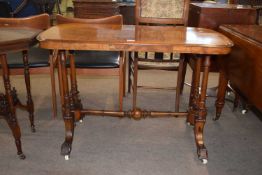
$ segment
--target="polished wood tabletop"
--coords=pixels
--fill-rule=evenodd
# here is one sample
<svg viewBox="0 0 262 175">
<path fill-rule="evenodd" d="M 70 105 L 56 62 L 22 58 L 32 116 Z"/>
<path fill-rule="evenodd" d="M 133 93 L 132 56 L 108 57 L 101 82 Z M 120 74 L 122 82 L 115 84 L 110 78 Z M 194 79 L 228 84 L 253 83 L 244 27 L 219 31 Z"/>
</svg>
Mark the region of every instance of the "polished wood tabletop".
<svg viewBox="0 0 262 175">
<path fill-rule="evenodd" d="M 230 40 L 223 35 L 215 31 L 209 29 L 184 27 L 138 26 L 126 25 L 122 26 L 112 25 L 106 25 L 68 24 L 64 24 L 52 27 L 38 36 L 38 40 L 40 41 L 40 47 L 49 49 L 82 50 L 111 50 L 134 51 L 147 51 L 170 52 L 206 54 L 226 54 L 230 51 L 230 47 L 234 44 Z"/>
<path fill-rule="evenodd" d="M 229 53 L 233 45 L 232 41 L 223 35 L 210 29 L 186 27 L 158 26 L 105 25 L 97 24 L 75 24 L 71 23 L 54 26 L 43 32 L 37 37 L 41 48 L 49 49 L 53 49 L 53 55 L 58 56 L 58 71 L 62 109 L 62 113 L 65 124 L 65 140 L 61 147 L 61 153 L 68 160 L 72 149 L 73 136 L 75 126 L 74 121 L 81 121 L 85 114 L 95 116 L 99 115 L 103 116 L 124 117 L 132 118 L 138 120 L 148 117 L 187 117 L 187 123 L 193 125 L 198 158 L 204 163 L 207 163 L 208 156 L 206 147 L 204 146 L 203 134 L 207 111 L 205 105 L 206 93 L 211 55 L 217 55 Z M 156 111 L 150 111 L 139 108 L 133 105 L 133 109 L 125 111 L 96 110 L 88 109 L 84 109 L 83 105 L 81 101 L 76 79 L 76 70 L 73 57 L 68 57 L 65 50 L 92 50 L 115 51 L 142 51 L 165 52 L 175 52 L 189 56 L 195 56 L 197 61 L 193 70 L 192 79 L 192 85 L 190 93 L 188 112 Z M 67 59 L 70 59 L 70 80 L 68 74 Z M 200 74 L 200 69 L 202 59 L 204 68 L 203 74 Z"/>
<path fill-rule="evenodd" d="M 41 31 L 41 30 L 29 28 L 13 27 L 2 27 L 1 25 L 0 30 L 0 53 L 4 53 L 12 51 L 22 50 L 26 49 L 30 46 L 36 43 L 36 37 Z"/>
</svg>

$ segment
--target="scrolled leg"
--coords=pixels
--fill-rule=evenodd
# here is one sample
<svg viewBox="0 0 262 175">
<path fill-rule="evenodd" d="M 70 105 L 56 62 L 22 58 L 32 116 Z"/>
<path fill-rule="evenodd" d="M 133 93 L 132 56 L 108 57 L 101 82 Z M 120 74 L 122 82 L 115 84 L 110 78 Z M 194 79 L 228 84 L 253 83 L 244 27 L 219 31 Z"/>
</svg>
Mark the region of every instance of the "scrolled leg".
<svg viewBox="0 0 262 175">
<path fill-rule="evenodd" d="M 60 56 L 59 57 L 58 64 L 60 64 L 61 68 L 61 81 L 63 82 L 60 82 L 63 96 L 64 99 L 63 100 L 62 109 L 63 117 L 65 125 L 65 140 L 61 147 L 61 155 L 65 156 L 65 157 L 69 158 L 72 146 L 73 137 L 74 131 L 74 116 L 71 111 L 72 97 L 70 97 L 68 82 L 67 76 L 66 59 L 65 55 L 65 51 L 59 51 Z"/>
<path fill-rule="evenodd" d="M 206 148 L 204 144 L 203 133 L 205 122 L 206 122 L 205 119 L 200 118 L 196 118 L 195 121 L 194 131 L 196 144 L 197 146 L 197 153 L 198 157 L 202 162 L 203 163 L 207 163 L 208 157 L 208 153 Z M 204 113 L 203 115 L 205 115 Z"/>
<path fill-rule="evenodd" d="M 204 62 L 203 65 L 204 70 L 203 72 L 201 86 L 201 92 L 198 99 L 197 107 L 195 111 L 195 124 L 194 128 L 195 140 L 197 148 L 197 151 L 198 157 L 204 164 L 207 163 L 208 157 L 207 149 L 206 148 L 204 144 L 204 139 L 203 135 L 205 122 L 206 122 L 206 118 L 207 112 L 205 103 L 206 101 L 206 95 L 208 79 L 209 70 L 210 62 L 210 56 L 205 56 Z"/>
</svg>

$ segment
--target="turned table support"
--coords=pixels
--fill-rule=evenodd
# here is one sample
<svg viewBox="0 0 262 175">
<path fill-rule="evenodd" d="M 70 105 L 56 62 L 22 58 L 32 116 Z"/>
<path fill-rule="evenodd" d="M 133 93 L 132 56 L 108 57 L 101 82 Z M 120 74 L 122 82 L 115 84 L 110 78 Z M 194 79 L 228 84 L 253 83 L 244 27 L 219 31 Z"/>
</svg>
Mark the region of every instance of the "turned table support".
<svg viewBox="0 0 262 175">
<path fill-rule="evenodd" d="M 6 105 L 3 106 L 4 109 L 1 109 L 1 114 L 4 115 L 9 127 L 10 128 L 15 139 L 15 143 L 17 148 L 17 153 L 20 158 L 21 159 L 25 159 L 25 156 L 22 151 L 21 140 L 21 134 L 20 129 L 16 116 L 16 110 L 12 95 L 11 86 L 9 76 L 8 66 L 7 64 L 6 55 L 1 53 L 0 58 L 2 69 L 2 74 L 5 91 L 5 96 L 4 94 L 2 99 L 1 97 L 1 102 Z"/>
</svg>

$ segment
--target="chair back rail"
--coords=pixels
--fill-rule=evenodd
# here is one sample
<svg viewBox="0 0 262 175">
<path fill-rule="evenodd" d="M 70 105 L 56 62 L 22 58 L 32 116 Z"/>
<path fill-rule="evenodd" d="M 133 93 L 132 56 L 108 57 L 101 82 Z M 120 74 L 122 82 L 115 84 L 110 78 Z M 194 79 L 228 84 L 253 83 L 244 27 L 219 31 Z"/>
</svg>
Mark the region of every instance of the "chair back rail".
<svg viewBox="0 0 262 175">
<path fill-rule="evenodd" d="M 23 52 L 23 57 L 27 58 L 29 62 L 29 75 L 32 74 L 50 74 L 51 79 L 52 97 L 53 116 L 54 118 L 57 114 L 56 97 L 55 90 L 54 67 L 56 63 L 55 62 L 56 60 L 50 57 L 50 60 L 48 60 L 49 51 L 36 47 L 33 47 L 28 50 L 24 51 Z M 29 16 L 31 17 L 15 18 L 0 18 L 0 28 L 3 27 L 25 27 L 43 30 L 48 29 L 50 26 L 50 18 L 48 14 L 39 14 L 41 15 Z M 11 75 L 23 75 L 25 71 L 24 68 L 24 63 L 23 59 L 20 58 L 20 54 L 16 53 L 14 53 L 13 58 L 11 58 L 11 54 L 7 55 L 9 59 L 8 60 L 9 70 Z M 30 83 L 26 83 L 26 88 L 31 90 Z M 46 59 L 44 56 L 42 55 L 46 55 Z"/>
<path fill-rule="evenodd" d="M 33 16 L 21 18 L 0 18 L 0 27 L 26 27 L 38 29 L 44 30 L 50 27 L 50 23 L 49 16 L 48 14 L 42 14 L 34 16 Z"/>
<path fill-rule="evenodd" d="M 70 63 L 71 67 L 75 66 L 76 74 L 98 75 L 96 76 L 103 75 L 108 75 L 115 76 L 115 75 L 119 76 L 119 110 L 122 111 L 123 107 L 123 98 L 125 91 L 125 60 L 124 55 L 121 51 L 116 54 L 113 52 L 109 52 L 105 51 L 110 55 L 105 55 L 100 51 L 76 51 L 74 54 L 69 54 L 70 57 L 75 59 L 74 60 L 75 65 L 71 65 L 71 60 Z M 123 22 L 122 15 L 117 15 L 103 18 L 89 19 L 73 18 L 69 17 L 65 17 L 61 15 L 57 15 L 56 20 L 57 24 L 77 23 L 92 24 L 112 24 L 122 26 Z M 94 66 L 98 60 L 103 60 L 104 64 L 108 64 L 107 68 L 101 66 Z M 109 66 L 111 65 L 116 63 L 114 62 L 118 62 L 118 66 Z M 61 96 L 64 97 L 63 92 L 60 88 Z M 75 80 L 72 79 L 72 84 L 76 84 Z M 84 53 L 88 53 L 93 52 L 89 56 Z M 63 97 L 61 99 L 63 104 Z M 109 58 L 113 56 L 115 58 Z M 72 51 L 68 52 L 72 53 Z M 101 56 L 102 53 L 102 58 Z M 96 57 L 94 58 L 91 57 Z"/>
<path fill-rule="evenodd" d="M 58 15 L 56 16 L 57 24 L 74 23 L 80 23 L 97 24 L 114 24 L 121 25 L 123 24 L 123 20 L 122 15 L 117 15 L 109 17 L 94 19 L 87 19 L 77 18 L 65 17 L 61 15 Z"/>
</svg>

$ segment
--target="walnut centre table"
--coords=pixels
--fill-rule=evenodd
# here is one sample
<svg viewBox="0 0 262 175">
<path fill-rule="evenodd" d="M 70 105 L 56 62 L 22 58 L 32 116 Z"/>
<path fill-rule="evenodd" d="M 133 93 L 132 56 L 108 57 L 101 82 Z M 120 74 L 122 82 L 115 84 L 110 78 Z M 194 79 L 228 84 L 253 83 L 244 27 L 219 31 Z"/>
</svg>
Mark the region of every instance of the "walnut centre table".
<svg viewBox="0 0 262 175">
<path fill-rule="evenodd" d="M 203 133 L 207 113 L 205 103 L 209 68 L 211 55 L 217 55 L 229 53 L 233 44 L 227 37 L 219 33 L 209 29 L 185 27 L 149 26 L 115 25 L 81 24 L 62 24 L 50 28 L 40 34 L 37 38 L 39 40 L 41 48 L 50 49 L 54 50 L 53 56 L 58 54 L 58 67 L 59 77 L 62 93 L 62 113 L 65 124 L 65 140 L 61 147 L 61 153 L 68 160 L 71 151 L 74 132 L 75 127 L 74 122 L 80 120 L 84 114 L 95 115 L 104 115 L 119 117 L 128 117 L 138 120 L 147 117 L 156 117 L 171 116 L 175 117 L 186 116 L 187 122 L 194 126 L 194 132 L 198 158 L 204 163 L 207 163 L 208 156 L 206 148 L 204 144 Z M 84 109 L 80 99 L 77 87 L 74 60 L 70 59 L 70 80 L 67 79 L 67 74 L 65 50 L 92 50 L 115 51 L 119 51 L 174 52 L 191 56 L 194 55 L 197 59 L 192 78 L 192 86 L 190 95 L 188 112 L 176 112 L 146 111 L 138 108 L 134 108 L 128 111 L 111 111 Z M 200 77 L 200 71 L 201 59 L 204 59 L 204 73 Z M 201 87 L 201 91 L 199 93 L 199 87 Z M 71 86 L 68 85 L 71 81 Z"/>
</svg>

